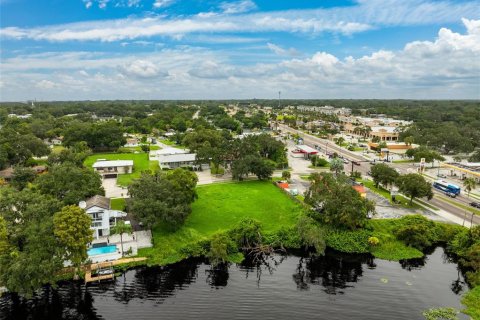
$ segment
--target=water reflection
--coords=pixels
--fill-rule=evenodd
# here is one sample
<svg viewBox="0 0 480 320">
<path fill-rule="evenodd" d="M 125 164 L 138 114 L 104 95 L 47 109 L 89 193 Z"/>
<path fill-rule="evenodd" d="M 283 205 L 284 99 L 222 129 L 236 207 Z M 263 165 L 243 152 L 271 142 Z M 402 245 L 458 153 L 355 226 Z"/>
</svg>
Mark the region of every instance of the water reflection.
<svg viewBox="0 0 480 320">
<path fill-rule="evenodd" d="M 288 319 L 292 317 L 312 319 L 321 312 L 331 315 L 337 315 L 336 319 L 385 319 L 383 315 L 393 312 L 392 319 L 419 319 L 422 310 L 433 306 L 442 305 L 459 308 L 459 294 L 465 292 L 466 287 L 461 270 L 456 267 L 452 258 L 442 253 L 443 249 L 439 249 L 426 259 L 418 259 L 400 262 L 376 261 L 369 255 L 349 255 L 327 250 L 324 257 L 310 257 L 304 254 L 281 255 L 273 254 L 264 256 L 260 259 L 249 256 L 240 264 L 225 265 L 213 268 L 200 259 L 190 259 L 168 267 L 143 267 L 125 272 L 113 282 L 86 286 L 80 282 L 67 282 L 59 284 L 58 288 L 46 286 L 30 299 L 22 299 L 12 293 L 0 299 L 0 319 L 53 319 L 73 319 L 88 320 L 120 318 L 157 319 L 223 319 L 227 317 L 234 319 L 256 318 L 259 314 L 271 314 L 264 319 Z M 376 305 L 368 304 L 368 298 L 375 294 Z M 361 316 L 352 312 L 360 307 L 366 312 Z M 208 317 L 200 316 L 206 310 L 216 311 Z M 245 312 L 235 317 L 234 310 Z M 388 284 L 381 282 L 382 278 L 389 279 Z M 348 300 L 341 296 L 348 292 Z"/>
<path fill-rule="evenodd" d="M 363 275 L 363 264 L 374 270 L 375 266 L 373 259 L 370 255 L 347 255 L 331 252 L 324 256 L 316 257 L 302 257 L 299 261 L 293 279 L 299 290 L 309 290 L 312 285 L 319 285 L 323 286 L 323 291 L 330 295 L 343 294 L 345 289 L 349 287 L 353 287 L 353 283 L 357 282 L 359 277 Z"/>
</svg>

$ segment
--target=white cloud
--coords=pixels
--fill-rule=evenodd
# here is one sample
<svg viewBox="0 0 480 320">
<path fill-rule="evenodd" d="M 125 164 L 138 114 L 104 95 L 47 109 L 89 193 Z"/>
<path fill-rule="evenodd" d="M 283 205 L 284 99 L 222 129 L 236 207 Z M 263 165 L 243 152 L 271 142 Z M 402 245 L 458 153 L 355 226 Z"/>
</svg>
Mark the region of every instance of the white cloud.
<svg viewBox="0 0 480 320">
<path fill-rule="evenodd" d="M 129 63 L 123 65 L 119 67 L 120 72 L 125 75 L 142 78 L 152 78 L 162 76 L 166 76 L 169 74 L 161 71 L 155 64 L 150 61 L 144 60 L 136 60 Z"/>
<path fill-rule="evenodd" d="M 85 0 L 82 2 L 84 2 L 86 9 L 88 9 L 93 5 L 92 1 Z"/>
<path fill-rule="evenodd" d="M 226 14 L 235 14 L 247 12 L 254 10 L 258 7 L 256 5 L 253 1 L 249 0 L 241 0 L 243 1 L 229 2 L 222 2 L 220 5 L 220 9 Z"/>
<path fill-rule="evenodd" d="M 173 4 L 176 0 L 155 0 L 153 7 L 157 9 L 167 7 Z"/>
<path fill-rule="evenodd" d="M 186 34 L 215 33 L 244 33 L 279 32 L 302 33 L 314 36 L 326 32 L 349 35 L 380 27 L 393 26 L 419 25 L 457 22 L 463 17 L 480 17 L 478 9 L 479 1 L 475 0 L 468 2 L 455 3 L 446 1 L 418 0 L 361 0 L 354 6 L 320 9 L 294 10 L 250 13 L 230 15 L 222 14 L 199 14 L 188 17 L 151 16 L 142 18 L 134 17 L 124 19 L 82 22 L 59 25 L 29 28 L 7 27 L 0 29 L 2 38 L 43 40 L 56 42 L 61 41 L 121 41 L 159 36 L 166 36 L 180 38 Z M 99 5 L 106 4 L 109 0 L 99 0 Z M 155 2 L 163 6 L 165 1 Z M 472 25 L 471 28 L 479 28 Z"/>
<path fill-rule="evenodd" d="M 285 56 L 295 56 L 299 54 L 299 52 L 295 49 L 293 48 L 285 49 L 279 46 L 272 43 L 267 43 L 267 47 L 273 52 L 278 55 Z"/>
<path fill-rule="evenodd" d="M 57 86 L 56 85 L 54 82 L 47 80 L 42 80 L 37 83 L 34 85 L 38 88 L 43 89 L 51 89 Z"/>
<path fill-rule="evenodd" d="M 449 99 L 458 98 L 479 99 L 480 51 L 480 34 L 478 27 L 480 20 L 463 19 L 466 32 L 460 33 L 444 28 L 440 29 L 436 38 L 429 41 L 414 41 L 406 44 L 402 49 L 393 51 L 381 50 L 359 57 L 340 58 L 328 52 L 317 52 L 305 58 L 289 58 L 284 56 L 283 61 L 265 63 L 233 64 L 231 57 L 239 52 L 215 51 L 202 48 L 183 47 L 139 54 L 134 57 L 119 53 L 62 52 L 27 55 L 3 59 L 0 64 L 4 84 L 0 91 L 3 100 L 24 100 L 34 97 L 46 99 L 121 99 L 246 98 L 274 98 L 279 89 L 286 98 L 396 98 Z"/>
</svg>

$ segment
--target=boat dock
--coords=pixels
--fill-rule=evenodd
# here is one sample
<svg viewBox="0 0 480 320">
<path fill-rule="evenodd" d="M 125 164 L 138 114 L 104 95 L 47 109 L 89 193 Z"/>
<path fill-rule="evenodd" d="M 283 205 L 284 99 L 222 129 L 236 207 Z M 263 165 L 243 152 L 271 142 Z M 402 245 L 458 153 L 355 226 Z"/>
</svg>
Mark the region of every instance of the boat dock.
<svg viewBox="0 0 480 320">
<path fill-rule="evenodd" d="M 132 262 L 137 262 L 144 261 L 147 259 L 143 257 L 139 258 L 134 258 L 120 259 L 112 261 L 97 263 L 90 264 L 85 266 L 85 283 L 95 282 L 99 282 L 103 280 L 111 280 L 115 278 L 114 266 Z M 93 272 L 96 275 L 92 275 Z"/>
</svg>

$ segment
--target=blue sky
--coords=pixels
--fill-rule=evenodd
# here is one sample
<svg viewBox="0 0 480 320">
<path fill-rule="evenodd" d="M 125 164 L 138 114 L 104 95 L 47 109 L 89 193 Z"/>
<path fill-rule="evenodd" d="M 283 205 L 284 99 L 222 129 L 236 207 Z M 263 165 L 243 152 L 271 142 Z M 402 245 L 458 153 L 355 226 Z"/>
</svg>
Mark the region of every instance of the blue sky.
<svg viewBox="0 0 480 320">
<path fill-rule="evenodd" d="M 0 101 L 37 100 L 105 99 L 175 99 L 274 98 L 280 89 L 285 98 L 418 98 L 423 99 L 480 98 L 480 1 L 404 0 L 354 0 L 350 1 L 314 0 L 307 1 L 261 0 L 216 1 L 204 0 L 53 0 L 49 1 L 0 0 L 1 30 Z"/>
</svg>

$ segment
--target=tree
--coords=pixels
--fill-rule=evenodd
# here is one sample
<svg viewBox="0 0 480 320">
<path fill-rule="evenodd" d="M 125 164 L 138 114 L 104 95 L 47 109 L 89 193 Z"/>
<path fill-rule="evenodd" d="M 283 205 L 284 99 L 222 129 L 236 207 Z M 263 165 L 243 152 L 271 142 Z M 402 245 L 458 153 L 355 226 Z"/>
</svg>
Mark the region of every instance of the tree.
<svg viewBox="0 0 480 320">
<path fill-rule="evenodd" d="M 335 143 L 340 146 L 342 146 L 345 141 L 346 140 L 342 137 L 339 137 L 335 139 Z"/>
<path fill-rule="evenodd" d="M 318 255 L 324 255 L 325 250 L 326 248 L 325 235 L 322 229 L 317 225 L 316 221 L 309 217 L 303 215 L 299 220 L 297 224 L 296 228 L 304 246 L 309 247 L 314 247 Z"/>
<path fill-rule="evenodd" d="M 418 174 L 412 173 L 410 174 L 402 175 L 397 178 L 396 183 L 398 187 L 400 192 L 406 195 L 410 198 L 410 206 L 413 202 L 414 198 L 422 197 L 426 197 L 430 200 L 433 196 L 432 188 L 430 183 L 426 181 L 424 177 Z"/>
<path fill-rule="evenodd" d="M 343 228 L 354 229 L 365 225 L 368 214 L 374 212 L 375 206 L 373 202 L 364 198 L 347 183 L 346 177 L 340 176 L 336 178 L 331 173 L 314 173 L 311 177 L 311 184 L 305 195 L 305 202 L 311 205 L 315 210 L 314 218 L 328 224 Z"/>
<path fill-rule="evenodd" d="M 408 136 L 404 138 L 404 143 L 409 146 L 411 146 L 414 142 L 414 137 L 412 136 Z"/>
<path fill-rule="evenodd" d="M 209 260 L 212 266 L 217 266 L 228 261 L 228 255 L 236 251 L 236 246 L 232 239 L 228 235 L 224 233 L 218 233 L 213 235 L 210 242 L 209 250 L 206 256 Z"/>
<path fill-rule="evenodd" d="M 51 195 L 62 201 L 67 205 L 76 204 L 80 201 L 95 195 L 104 195 L 104 190 L 101 182 L 101 178 L 97 173 L 85 168 L 80 168 L 70 163 L 66 163 L 51 167 L 48 173 L 39 176 L 36 180 L 35 186 L 41 193 Z"/>
<path fill-rule="evenodd" d="M 174 228 L 178 228 L 185 220 L 191 212 L 191 205 L 197 197 L 195 189 L 198 179 L 195 173 L 180 168 L 167 172 L 160 172 L 152 174 L 147 173 L 143 173 L 141 177 L 133 182 L 128 188 L 131 198 L 128 205 L 132 213 L 145 225 L 150 228 L 156 224 L 162 222 Z"/>
<path fill-rule="evenodd" d="M 87 250 L 87 246 L 93 239 L 93 232 L 91 228 L 91 218 L 84 210 L 74 205 L 64 207 L 58 212 L 54 214 L 53 219 L 55 236 L 59 239 L 60 244 L 65 248 L 65 254 L 64 259 L 71 261 L 76 270 L 75 277 L 78 278 L 78 271 L 80 266 L 88 257 Z"/>
<path fill-rule="evenodd" d="M 0 283 L 9 290 L 24 295 L 29 295 L 44 284 L 56 282 L 56 275 L 63 267 L 63 257 L 65 253 L 65 248 L 59 244 L 58 238 L 53 233 L 53 215 L 61 209 L 61 203 L 52 197 L 39 194 L 29 189 L 18 191 L 8 187 L 0 189 L 0 220 L 3 220 L 0 227 L 4 232 L 6 227 L 7 237 L 0 236 L 0 242 L 4 243 L 5 250 L 0 250 Z"/>
<path fill-rule="evenodd" d="M 378 188 L 379 184 L 383 184 L 386 188 L 387 187 L 395 182 L 399 175 L 398 172 L 386 164 L 380 163 L 381 164 L 376 164 L 371 167 L 371 175 L 376 186 Z"/>
<path fill-rule="evenodd" d="M 132 227 L 130 224 L 126 224 L 125 221 L 121 220 L 116 221 L 116 225 L 110 229 L 110 233 L 111 235 L 115 234 L 119 234 L 120 235 L 121 245 L 122 257 L 124 256 L 123 239 L 123 235 L 124 233 L 131 234 L 132 232 Z"/>
<path fill-rule="evenodd" d="M 146 144 L 142 144 L 141 147 L 142 151 L 146 153 L 149 153 L 150 151 L 150 146 Z"/>
<path fill-rule="evenodd" d="M 291 174 L 290 171 L 285 170 L 285 171 L 282 172 L 282 179 L 289 180 L 291 178 Z"/>
<path fill-rule="evenodd" d="M 469 159 L 470 162 L 480 162 L 480 150 L 478 150 L 470 156 Z"/>
<path fill-rule="evenodd" d="M 468 197 L 470 197 L 470 192 L 475 189 L 476 185 L 476 182 L 474 178 L 469 178 L 471 177 L 467 178 L 463 181 L 463 185 L 468 193 Z"/>
<path fill-rule="evenodd" d="M 333 171 L 337 175 L 343 171 L 344 169 L 344 164 L 343 160 L 337 157 L 334 157 L 330 162 L 330 171 Z"/>
<path fill-rule="evenodd" d="M 23 189 L 36 178 L 36 172 L 31 168 L 18 166 L 14 168 L 13 177 L 12 175 L 11 185 L 17 189 L 17 190 L 21 190 Z"/>
</svg>

